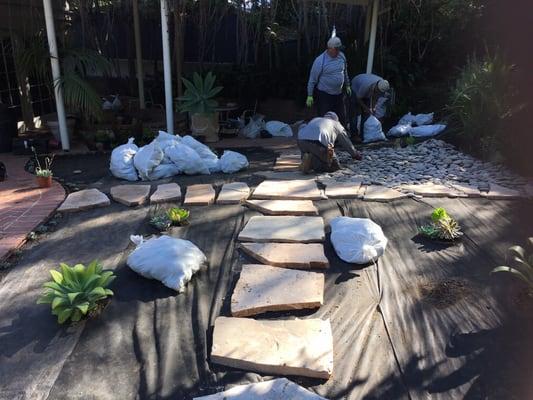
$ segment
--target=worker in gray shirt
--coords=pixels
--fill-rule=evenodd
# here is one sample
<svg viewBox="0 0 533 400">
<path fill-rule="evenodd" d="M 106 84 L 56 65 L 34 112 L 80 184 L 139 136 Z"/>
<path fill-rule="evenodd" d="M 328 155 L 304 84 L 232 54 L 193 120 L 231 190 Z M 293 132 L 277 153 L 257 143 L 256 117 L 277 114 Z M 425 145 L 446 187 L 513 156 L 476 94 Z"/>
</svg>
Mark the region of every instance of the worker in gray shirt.
<svg viewBox="0 0 533 400">
<path fill-rule="evenodd" d="M 327 46 L 327 50 L 318 56 L 313 63 L 310 73 L 307 89 L 308 96 L 306 101 L 307 107 L 312 107 L 316 96 L 317 107 L 319 115 L 323 115 L 329 111 L 335 112 L 339 117 L 341 123 L 345 124 L 345 110 L 343 88 L 345 88 L 349 96 L 351 93 L 350 83 L 348 78 L 346 57 L 340 50 L 342 46 L 341 40 L 337 37 L 333 37 L 328 40 Z"/>
<path fill-rule="evenodd" d="M 298 145 L 302 154 L 302 161 L 301 168 L 304 173 L 309 173 L 312 169 L 316 172 L 333 172 L 339 169 L 340 165 L 334 150 L 335 143 L 338 139 L 340 146 L 345 150 L 355 159 L 360 160 L 362 156 L 357 152 L 349 139 L 344 127 L 340 123 L 338 117 L 335 113 L 330 111 L 325 114 L 324 117 L 318 117 L 311 120 L 308 124 L 304 124 L 299 127 L 298 136 Z"/>
</svg>

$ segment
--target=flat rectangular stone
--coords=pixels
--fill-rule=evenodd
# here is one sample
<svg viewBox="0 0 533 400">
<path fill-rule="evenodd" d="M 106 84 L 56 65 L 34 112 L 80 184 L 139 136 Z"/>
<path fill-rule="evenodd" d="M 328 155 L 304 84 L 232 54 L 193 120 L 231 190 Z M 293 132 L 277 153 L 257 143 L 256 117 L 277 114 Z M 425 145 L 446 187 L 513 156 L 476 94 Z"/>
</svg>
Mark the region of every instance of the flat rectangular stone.
<svg viewBox="0 0 533 400">
<path fill-rule="evenodd" d="M 400 192 L 394 189 L 389 188 L 382 186 L 373 185 L 371 186 L 367 186 L 363 197 L 364 201 L 389 202 L 395 200 L 408 197 L 408 195 Z"/>
<path fill-rule="evenodd" d="M 181 199 L 181 190 L 178 184 L 174 183 L 169 183 L 163 184 L 158 185 L 156 190 L 150 198 L 150 202 L 153 204 L 178 201 Z"/>
<path fill-rule="evenodd" d="M 238 318 L 218 317 L 215 322 L 211 355 L 211 361 L 221 365 L 273 375 L 294 375 L 325 379 L 330 379 L 333 368 L 333 344 L 330 320 L 312 319 L 298 320 L 257 320 L 245 318 Z"/>
<path fill-rule="evenodd" d="M 238 241 L 265 242 L 302 243 L 310 243 L 323 242 L 325 237 L 324 225 L 322 217 L 296 216 L 255 216 L 250 218 L 244 229 L 240 233 L 238 237 Z"/>
<path fill-rule="evenodd" d="M 244 264 L 231 299 L 231 312 L 234 317 L 246 317 L 270 311 L 280 311 L 301 309 L 318 308 L 323 304 L 324 286 L 324 273 L 294 270 L 259 264 Z"/>
<path fill-rule="evenodd" d="M 127 206 L 134 206 L 141 205 L 147 202 L 151 187 L 150 185 L 118 185 L 120 186 L 115 186 L 110 189 L 110 193 L 112 198 L 116 201 Z"/>
<path fill-rule="evenodd" d="M 324 253 L 323 245 L 314 243 L 308 244 L 296 243 L 298 244 L 280 243 L 242 243 L 240 246 L 243 252 L 262 263 L 272 266 L 299 269 L 325 269 L 329 267 L 329 262 Z"/>
<path fill-rule="evenodd" d="M 427 197 L 449 197 L 453 198 L 461 196 L 460 195 L 457 190 L 447 187 L 447 186 L 430 183 L 425 183 L 418 185 L 405 185 L 400 188 L 404 191 L 408 191 L 420 196 Z"/>
<path fill-rule="evenodd" d="M 490 182 L 490 189 L 487 194 L 483 194 L 483 196 L 489 199 L 496 200 L 517 199 L 523 197 L 523 196 L 518 190 L 510 189 Z"/>
<path fill-rule="evenodd" d="M 344 198 L 349 199 L 358 198 L 359 193 L 359 189 L 361 185 L 361 181 L 353 182 L 324 181 L 323 180 L 323 184 L 326 185 L 325 193 L 328 198 Z"/>
<path fill-rule="evenodd" d="M 297 171 L 284 171 L 286 172 L 278 171 L 257 171 L 252 175 L 260 176 L 270 180 L 313 180 L 316 178 L 316 174 L 305 174 L 299 170 Z"/>
<path fill-rule="evenodd" d="M 193 400 L 252 400 L 256 399 L 261 400 L 328 400 L 292 382 L 285 378 L 279 378 L 270 381 L 254 383 L 252 384 L 235 386 L 223 392 L 205 396 L 193 398 Z"/>
<path fill-rule="evenodd" d="M 71 193 L 68 196 L 58 209 L 58 211 L 63 212 L 73 212 L 85 210 L 100 207 L 109 206 L 110 202 L 109 198 L 103 193 L 97 189 L 87 189 Z"/>
<path fill-rule="evenodd" d="M 481 197 L 481 193 L 478 187 L 464 183 L 454 183 L 456 184 L 452 184 L 452 187 L 462 194 L 462 196 L 467 197 Z"/>
<path fill-rule="evenodd" d="M 251 208 L 268 215 L 318 215 L 318 211 L 312 201 L 308 200 L 247 200 L 245 204 Z"/>
<path fill-rule="evenodd" d="M 258 185 L 253 194 L 253 199 L 281 199 L 304 200 L 319 200 L 325 198 L 325 197 L 317 187 L 314 180 L 299 180 L 277 181 L 270 181 L 266 180 Z"/>
<path fill-rule="evenodd" d="M 249 197 L 250 190 L 247 184 L 242 182 L 234 182 L 232 183 L 224 184 L 218 196 L 217 200 L 217 204 L 240 204 Z"/>
<path fill-rule="evenodd" d="M 187 187 L 186 196 L 185 195 L 184 205 L 209 205 L 214 203 L 216 194 L 214 188 L 209 184 L 198 184 Z"/>
</svg>

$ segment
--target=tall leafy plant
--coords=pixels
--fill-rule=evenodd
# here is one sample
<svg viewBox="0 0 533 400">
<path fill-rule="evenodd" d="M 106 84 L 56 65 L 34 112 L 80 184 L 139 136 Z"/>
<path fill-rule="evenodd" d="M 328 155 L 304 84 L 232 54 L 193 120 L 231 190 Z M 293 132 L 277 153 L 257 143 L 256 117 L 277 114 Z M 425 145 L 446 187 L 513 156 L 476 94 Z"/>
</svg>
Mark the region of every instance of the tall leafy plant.
<svg viewBox="0 0 533 400">
<path fill-rule="evenodd" d="M 193 76 L 193 82 L 182 77 L 182 80 L 186 88 L 184 95 L 181 99 L 182 103 L 179 108 L 181 112 L 187 112 L 191 114 L 213 114 L 218 104 L 214 97 L 222 91 L 223 87 L 221 86 L 214 87 L 216 77 L 211 71 L 204 77 L 195 72 Z"/>
</svg>

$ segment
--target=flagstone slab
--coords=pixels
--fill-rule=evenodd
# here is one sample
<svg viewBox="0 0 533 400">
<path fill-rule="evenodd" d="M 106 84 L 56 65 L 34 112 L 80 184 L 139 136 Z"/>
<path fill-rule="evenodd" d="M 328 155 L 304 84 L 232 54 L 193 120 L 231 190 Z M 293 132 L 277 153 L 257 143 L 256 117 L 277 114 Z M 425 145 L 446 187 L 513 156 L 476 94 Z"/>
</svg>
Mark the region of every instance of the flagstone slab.
<svg viewBox="0 0 533 400">
<path fill-rule="evenodd" d="M 326 186 L 325 193 L 328 198 L 342 198 L 351 199 L 358 198 L 359 194 L 359 189 L 361 185 L 361 181 L 348 182 L 328 181 L 321 182 Z"/>
<path fill-rule="evenodd" d="M 258 185 L 253 194 L 253 199 L 276 199 L 309 200 L 321 200 L 325 197 L 318 188 L 314 180 L 301 180 L 273 181 L 266 180 Z"/>
<path fill-rule="evenodd" d="M 318 215 L 318 211 L 312 201 L 308 200 L 247 200 L 245 204 L 249 207 L 269 215 Z"/>
<path fill-rule="evenodd" d="M 254 175 L 263 177 L 270 180 L 314 180 L 317 175 L 315 174 L 305 174 L 299 170 L 297 171 L 284 171 L 286 172 L 278 171 L 258 171 L 254 173 Z"/>
<path fill-rule="evenodd" d="M 218 317 L 215 321 L 211 354 L 211 361 L 217 364 L 272 375 L 294 375 L 325 379 L 330 379 L 333 368 L 333 342 L 330 321 L 318 319 L 292 320 L 257 320 L 246 318 L 238 318 Z"/>
<path fill-rule="evenodd" d="M 474 198 L 477 197 L 481 197 L 482 195 L 478 187 L 473 185 L 471 185 L 464 183 L 454 183 L 456 184 L 452 184 L 452 187 L 461 193 L 461 197 L 470 197 Z"/>
<path fill-rule="evenodd" d="M 517 190 L 511 189 L 492 183 L 490 183 L 490 188 L 488 192 L 483 194 L 483 197 L 494 200 L 517 199 L 523 197 L 521 193 Z"/>
<path fill-rule="evenodd" d="M 250 194 L 250 190 L 247 184 L 242 182 L 234 182 L 232 183 L 224 184 L 218 196 L 217 200 L 217 204 L 240 204 L 248 198 Z"/>
<path fill-rule="evenodd" d="M 168 183 L 166 184 L 162 184 L 158 185 L 156 190 L 150 198 L 150 202 L 154 204 L 168 202 L 179 201 L 181 198 L 181 190 L 178 184 L 174 183 Z"/>
<path fill-rule="evenodd" d="M 264 242 L 303 243 L 312 243 L 323 242 L 325 237 L 324 224 L 322 217 L 298 216 L 253 216 L 248 222 L 237 238 L 240 241 Z"/>
<path fill-rule="evenodd" d="M 186 195 L 185 196 L 184 205 L 192 205 L 190 206 L 199 205 L 209 205 L 214 203 L 215 199 L 216 193 L 213 187 L 209 184 L 198 184 L 196 185 L 192 185 L 187 187 Z"/>
<path fill-rule="evenodd" d="M 442 185 L 431 183 L 426 183 L 418 185 L 405 185 L 400 188 L 404 191 L 408 191 L 420 196 L 427 197 L 450 197 L 452 198 L 459 197 L 460 193 L 455 189 Z"/>
<path fill-rule="evenodd" d="M 363 201 L 387 202 L 408 197 L 408 195 L 393 189 L 382 186 L 373 185 L 371 186 L 367 186 L 363 197 Z"/>
<path fill-rule="evenodd" d="M 301 309 L 318 308 L 323 304 L 324 292 L 324 274 L 321 273 L 288 269 L 259 264 L 243 265 L 241 273 L 231 298 L 231 312 L 233 317 L 246 317 L 270 311 L 280 311 Z"/>
<path fill-rule="evenodd" d="M 299 269 L 324 269 L 329 268 L 329 262 L 325 255 L 323 245 L 315 243 L 308 244 L 296 243 L 241 243 L 240 247 L 244 253 L 264 264 L 279 267 Z"/>
<path fill-rule="evenodd" d="M 147 202 L 150 193 L 151 187 L 150 185 L 118 185 L 120 186 L 115 186 L 110 189 L 110 193 L 112 198 L 116 201 L 127 206 L 134 206 L 141 205 Z"/>
<path fill-rule="evenodd" d="M 210 395 L 193 398 L 193 400 L 251 400 L 255 399 L 262 400 L 328 400 L 290 381 L 286 378 L 279 378 L 269 381 L 256 383 L 245 385 L 239 385 L 225 391 Z"/>
<path fill-rule="evenodd" d="M 100 207 L 109 206 L 110 202 L 109 198 L 103 193 L 97 189 L 87 189 L 75 192 L 69 194 L 65 200 L 58 209 L 58 211 L 63 212 L 75 212 Z"/>
</svg>

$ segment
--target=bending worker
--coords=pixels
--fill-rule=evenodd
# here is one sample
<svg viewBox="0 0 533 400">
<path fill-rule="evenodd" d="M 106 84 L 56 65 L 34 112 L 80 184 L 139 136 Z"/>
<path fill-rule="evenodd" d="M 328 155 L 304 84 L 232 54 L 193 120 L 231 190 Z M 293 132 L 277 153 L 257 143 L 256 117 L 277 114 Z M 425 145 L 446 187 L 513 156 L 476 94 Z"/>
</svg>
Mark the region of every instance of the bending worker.
<svg viewBox="0 0 533 400">
<path fill-rule="evenodd" d="M 301 168 L 304 173 L 309 173 L 312 169 L 316 172 L 334 172 L 340 168 L 339 162 L 335 154 L 334 147 L 337 139 L 341 146 L 345 150 L 355 159 L 360 160 L 361 156 L 354 148 L 344 128 L 340 123 L 336 114 L 330 111 L 323 116 L 312 119 L 308 124 L 301 125 L 298 132 L 298 145 L 302 154 L 302 161 Z"/>
<path fill-rule="evenodd" d="M 315 94 L 318 111 L 318 115 L 323 115 L 329 111 L 334 111 L 339 117 L 341 123 L 345 124 L 345 113 L 343 97 L 343 88 L 345 87 L 349 96 L 351 91 L 347 70 L 347 64 L 345 55 L 339 50 L 342 46 L 341 40 L 337 37 L 331 37 L 327 43 L 327 50 L 318 56 L 313 63 L 310 73 L 307 89 L 308 95 L 306 103 L 308 107 L 312 107 Z"/>
<path fill-rule="evenodd" d="M 362 128 L 368 116 L 373 115 L 380 119 L 385 115 L 386 103 L 388 99 L 389 95 L 390 86 L 388 81 L 377 75 L 364 73 L 366 74 L 360 74 L 354 77 L 351 84 L 352 90 L 351 105 L 355 112 L 355 117 L 351 126 L 352 133 L 356 133 L 357 119 L 361 114 L 361 122 L 360 137 L 364 141 L 364 133 Z"/>
</svg>

